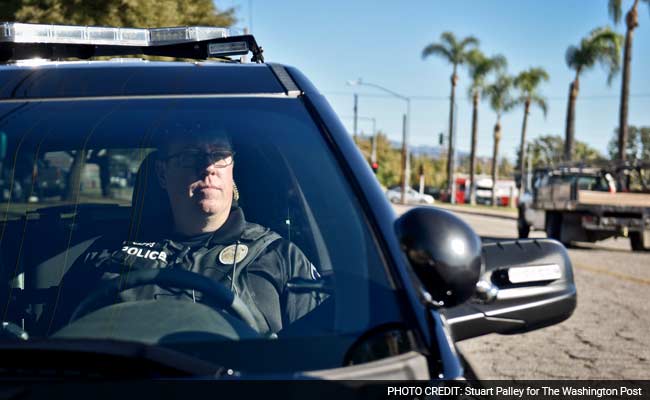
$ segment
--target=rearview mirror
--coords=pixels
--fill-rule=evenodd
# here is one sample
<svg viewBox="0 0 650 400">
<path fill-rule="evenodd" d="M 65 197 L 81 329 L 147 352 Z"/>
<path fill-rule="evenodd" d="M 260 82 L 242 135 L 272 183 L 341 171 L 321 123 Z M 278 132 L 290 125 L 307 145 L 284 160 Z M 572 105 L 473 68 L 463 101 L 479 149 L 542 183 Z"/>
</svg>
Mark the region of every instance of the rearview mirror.
<svg viewBox="0 0 650 400">
<path fill-rule="evenodd" d="M 474 294 L 468 301 L 455 307 L 445 309 L 444 312 L 453 337 L 456 341 L 493 333 L 509 334 L 525 332 L 558 323 L 570 317 L 576 306 L 576 288 L 574 283 L 572 267 L 567 251 L 559 242 L 549 239 L 532 239 L 484 244 L 482 249 L 484 268 Z"/>
</svg>

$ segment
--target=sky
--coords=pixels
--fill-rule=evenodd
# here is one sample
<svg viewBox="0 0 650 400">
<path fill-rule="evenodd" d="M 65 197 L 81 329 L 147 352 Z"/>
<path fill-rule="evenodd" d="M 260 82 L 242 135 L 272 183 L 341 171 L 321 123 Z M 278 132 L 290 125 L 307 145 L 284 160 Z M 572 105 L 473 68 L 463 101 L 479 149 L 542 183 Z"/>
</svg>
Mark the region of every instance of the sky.
<svg viewBox="0 0 650 400">
<path fill-rule="evenodd" d="M 219 9 L 235 7 L 238 20 L 236 27 L 249 27 L 264 51 L 266 61 L 295 66 L 324 94 L 351 134 L 353 129 L 353 95 L 358 92 L 359 131 L 369 135 L 372 130 L 371 118 L 375 119 L 377 128 L 397 142 L 402 139 L 402 116 L 407 109 L 404 101 L 367 86 L 349 86 L 346 82 L 358 79 L 384 87 L 405 96 L 411 97 L 411 124 L 409 142 L 413 145 L 437 145 L 439 133 L 448 131 L 451 64 L 438 57 L 421 58 L 422 51 L 429 43 L 439 42 L 442 31 L 452 31 L 457 37 L 476 36 L 480 41 L 480 48 L 486 55 L 503 54 L 508 61 L 508 72 L 513 75 L 531 67 L 542 67 L 550 74 L 550 81 L 540 85 L 540 91 L 547 99 L 549 107 L 546 119 L 540 109 L 533 109 L 529 117 L 527 135 L 529 139 L 544 135 L 564 135 L 569 84 L 576 74 L 566 66 L 565 54 L 569 45 L 577 45 L 593 28 L 609 25 L 624 35 L 624 22 L 615 27 L 607 12 L 607 0 L 463 0 L 445 1 L 327 0 L 215 0 Z M 576 139 L 588 143 L 604 154 L 618 124 L 621 81 L 620 73 L 608 87 L 606 71 L 598 66 L 581 74 L 576 111 Z M 650 7 L 642 2 L 639 6 L 639 25 L 634 35 L 628 124 L 650 127 L 650 72 L 650 12 Z M 467 92 L 469 81 L 466 69 L 460 68 L 457 95 L 456 141 L 459 151 L 469 152 L 472 108 Z M 523 111 L 520 106 L 502 117 L 501 154 L 513 160 L 520 141 Z M 478 156 L 492 156 L 493 128 L 497 116 L 484 101 L 479 108 Z M 632 0 L 623 0 L 624 13 L 632 4 Z"/>
</svg>

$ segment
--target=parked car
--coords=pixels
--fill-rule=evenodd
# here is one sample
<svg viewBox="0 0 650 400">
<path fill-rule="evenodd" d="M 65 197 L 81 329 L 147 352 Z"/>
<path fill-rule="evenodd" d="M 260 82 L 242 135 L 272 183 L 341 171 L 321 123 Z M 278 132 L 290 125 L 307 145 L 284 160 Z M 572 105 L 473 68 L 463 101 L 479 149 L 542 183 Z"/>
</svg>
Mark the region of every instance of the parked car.
<svg viewBox="0 0 650 400">
<path fill-rule="evenodd" d="M 64 201 L 39 202 L 33 207 L 13 207 L 14 217 L 4 220 L 0 242 L 0 297 L 4 310 L 0 341 L 0 369 L 6 382 L 38 378 L 53 380 L 135 381 L 141 379 L 235 380 L 306 379 L 457 380 L 475 375 L 455 345 L 457 341 L 491 333 L 523 333 L 559 322 L 571 316 L 577 301 L 571 264 L 565 248 L 554 240 L 523 240 L 485 244 L 465 222 L 448 212 L 431 207 L 416 207 L 398 218 L 370 169 L 324 96 L 294 67 L 266 63 L 253 36 L 228 36 L 224 29 L 197 27 L 154 29 L 99 28 L 5 23 L 0 33 L 0 54 L 6 63 L 0 66 L 0 122 L 7 137 L 7 155 L 64 152 L 74 158 L 67 177 L 72 193 L 80 186 L 84 157 L 90 150 L 119 150 L 127 165 L 139 165 L 136 181 L 119 190 L 132 192 L 131 202 L 83 191 Z M 246 219 L 265 227 L 246 237 L 240 230 L 228 236 L 220 228 L 190 240 L 169 227 L 174 222 L 168 192 L 174 181 L 167 169 L 173 159 L 177 168 L 207 167 L 206 177 L 219 168 L 232 168 L 233 200 Z M 261 238 L 273 238 L 259 245 L 293 246 L 310 261 L 309 277 L 283 282 L 272 277 L 292 269 L 249 270 L 246 266 L 257 260 L 257 249 L 241 243 Z M 266 318 L 251 320 L 252 307 L 265 308 L 305 295 L 318 296 L 322 301 L 305 315 L 287 315 L 279 329 L 257 330 Z M 227 139 L 228 151 L 163 153 L 166 139 L 185 147 L 203 129 Z M 65 298 L 87 288 L 103 264 L 82 268 L 98 258 L 111 268 L 112 277 L 67 311 Z M 267 280 L 264 289 L 278 292 L 274 301 L 262 305 L 235 284 L 239 277 Z M 146 61 L 131 59 L 66 62 L 67 57 L 87 58 L 127 54 L 165 56 L 199 61 Z M 206 246 L 214 241 L 227 246 L 204 271 L 184 267 L 184 263 L 206 258 Z M 251 52 L 253 63 L 204 61 L 208 58 L 236 57 Z M 137 289 L 167 292 L 144 299 L 129 297 Z M 213 194 L 222 189 L 202 181 L 194 190 Z M 104 239 L 116 245 L 114 252 L 94 249 Z M 148 235 L 170 235 L 162 243 L 139 240 Z M 430 204 L 434 199 L 409 192 L 409 197 Z M 82 279 L 69 281 L 70 271 L 82 271 Z M 21 59 L 48 58 L 57 60 L 22 63 Z M 326 396 L 316 391 L 310 397 Z"/>
<path fill-rule="evenodd" d="M 417 191 L 409 187 L 406 193 L 405 200 L 407 204 L 434 204 L 434 196 L 426 194 L 421 194 Z M 386 195 L 389 201 L 393 203 L 397 203 L 401 202 L 401 196 L 402 192 L 401 187 L 395 187 L 397 188 L 390 189 L 386 191 Z"/>
</svg>

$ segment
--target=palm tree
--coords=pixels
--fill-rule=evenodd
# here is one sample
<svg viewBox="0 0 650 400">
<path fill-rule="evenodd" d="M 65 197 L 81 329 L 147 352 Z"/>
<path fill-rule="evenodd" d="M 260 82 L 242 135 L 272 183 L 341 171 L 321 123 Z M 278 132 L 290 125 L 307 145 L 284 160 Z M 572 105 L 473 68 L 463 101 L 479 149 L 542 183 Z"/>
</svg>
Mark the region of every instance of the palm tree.
<svg viewBox="0 0 650 400">
<path fill-rule="evenodd" d="M 626 156 L 626 145 L 628 138 L 628 123 L 627 125 L 629 91 L 632 45 L 634 30 L 638 25 L 638 8 L 639 0 L 634 0 L 632 7 L 626 15 L 626 23 L 627 29 L 625 37 L 625 42 L 623 64 L 622 83 L 619 116 L 618 147 L 618 159 L 625 162 Z M 616 25 L 619 23 L 622 15 L 622 0 L 609 0 L 608 5 L 609 13 Z M 641 0 L 643 1 L 650 6 L 650 0 Z"/>
<path fill-rule="evenodd" d="M 469 53 L 467 61 L 469 70 L 469 74 L 472 81 L 469 90 L 469 94 L 472 99 L 473 108 L 472 123 L 471 149 L 470 154 L 470 204 L 475 205 L 476 201 L 475 190 L 476 192 L 475 177 L 476 150 L 477 144 L 478 114 L 478 108 L 481 90 L 484 90 L 486 84 L 485 80 L 491 71 L 500 71 L 506 68 L 507 62 L 504 56 L 500 55 L 496 55 L 490 58 L 486 57 L 480 50 L 474 49 Z"/>
<path fill-rule="evenodd" d="M 520 90 L 521 94 L 517 102 L 524 105 L 524 116 L 522 126 L 521 138 L 519 156 L 519 167 L 520 179 L 522 191 L 525 191 L 525 176 L 524 172 L 525 166 L 525 160 L 526 138 L 527 120 L 530 110 L 531 103 L 537 105 L 543 112 L 545 117 L 547 114 L 547 108 L 546 99 L 537 92 L 537 88 L 541 82 L 549 80 L 549 74 L 542 68 L 538 67 L 536 68 L 531 68 L 518 74 L 514 81 L 514 86 Z"/>
<path fill-rule="evenodd" d="M 457 70 L 459 65 L 464 64 L 467 60 L 469 51 L 479 45 L 479 40 L 473 36 L 469 36 L 459 41 L 452 32 L 447 31 L 441 34 L 440 43 L 432 43 L 428 45 L 423 49 L 422 54 L 423 59 L 429 56 L 434 55 L 441 57 L 453 65 L 453 71 L 451 77 L 451 90 L 450 101 L 449 124 L 449 147 L 447 167 L 447 188 L 451 194 L 453 167 L 453 156 L 454 152 L 453 133 L 454 110 L 455 100 L 455 90 L 458 80 Z"/>
<path fill-rule="evenodd" d="M 499 144 L 501 137 L 501 127 L 500 120 L 503 113 L 508 111 L 513 107 L 515 103 L 510 94 L 510 90 L 513 85 L 513 78 L 502 73 L 496 78 L 495 82 L 487 86 L 483 91 L 483 95 L 487 96 L 491 107 L 497 115 L 497 120 L 494 127 L 494 144 L 492 162 L 492 205 L 496 207 L 496 192 L 497 168 L 499 148 Z"/>
<path fill-rule="evenodd" d="M 592 67 L 598 62 L 604 66 L 608 73 L 608 84 L 610 84 L 614 76 L 618 71 L 620 67 L 620 53 L 622 38 L 621 36 L 608 27 L 602 27 L 593 30 L 587 37 L 582 39 L 579 47 L 571 46 L 567 49 L 566 56 L 566 61 L 568 66 L 576 71 L 575 79 L 570 84 L 566 124 L 565 141 L 565 161 L 571 161 L 573 153 L 574 144 L 575 120 L 575 104 L 579 89 L 579 79 L 581 72 Z"/>
</svg>

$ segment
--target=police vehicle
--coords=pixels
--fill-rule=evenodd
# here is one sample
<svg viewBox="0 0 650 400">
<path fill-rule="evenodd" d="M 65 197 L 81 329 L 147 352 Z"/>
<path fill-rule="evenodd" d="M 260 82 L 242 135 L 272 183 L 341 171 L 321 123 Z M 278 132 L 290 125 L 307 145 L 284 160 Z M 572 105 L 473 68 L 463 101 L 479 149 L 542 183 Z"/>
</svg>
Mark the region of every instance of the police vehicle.
<svg viewBox="0 0 650 400">
<path fill-rule="evenodd" d="M 397 218 L 366 162 L 325 98 L 297 68 L 265 62 L 261 48 L 252 35 L 230 36 L 227 29 L 208 27 L 143 29 L 3 23 L 0 27 L 0 129 L 3 138 L 1 168 L 10 192 L 17 177 L 17 160 L 46 161 L 65 178 L 64 188 L 28 202 L 9 195 L 0 208 L 0 294 L 1 298 L 0 373 L 3 379 L 129 378 L 286 379 L 381 379 L 454 380 L 473 375 L 454 343 L 489 333 L 523 333 L 560 322 L 571 316 L 577 301 L 570 260 L 564 247 L 552 239 L 534 239 L 483 244 L 471 228 L 452 214 L 432 207 L 415 208 Z M 328 298 L 304 317 L 269 335 L 251 329 L 236 290 L 197 278 L 151 270 L 91 294 L 100 304 L 59 326 L 53 321 L 67 289 L 62 281 L 69 269 L 83 257 L 94 242 L 107 235 L 128 238 L 168 217 L 159 188 L 156 193 L 151 155 L 156 153 L 161 132 L 172 132 L 180 125 L 216 127 L 227 134 L 236 153 L 234 175 L 245 219 L 267 227 L 299 247 L 315 268 L 312 278 L 289 281 L 282 290 L 291 293 L 313 292 Z M 215 303 L 157 299 L 145 302 L 115 303 L 118 291 L 153 283 L 218 299 Z M 38 175 L 27 186 L 21 181 L 23 192 L 39 189 Z M 160 253 L 142 252 L 141 257 L 160 258 Z"/>
</svg>

